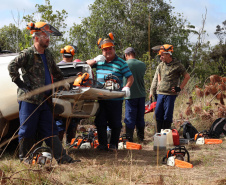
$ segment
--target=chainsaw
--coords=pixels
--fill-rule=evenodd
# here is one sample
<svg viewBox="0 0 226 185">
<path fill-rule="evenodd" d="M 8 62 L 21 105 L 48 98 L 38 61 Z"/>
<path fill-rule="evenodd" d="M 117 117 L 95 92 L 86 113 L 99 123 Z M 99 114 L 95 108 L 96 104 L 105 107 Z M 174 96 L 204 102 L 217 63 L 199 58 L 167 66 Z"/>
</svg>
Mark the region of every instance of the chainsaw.
<svg viewBox="0 0 226 185">
<path fill-rule="evenodd" d="M 91 79 L 90 80 L 89 75 L 86 71 L 85 73 L 80 72 L 76 74 L 78 75 L 77 76 L 75 80 L 74 81 L 73 85 L 73 89 L 75 89 L 79 87 L 89 87 L 98 88 L 102 89 L 103 88 L 103 84 L 102 84 L 99 82 L 93 79 Z"/>
<path fill-rule="evenodd" d="M 82 133 L 82 135 L 78 136 L 75 138 L 71 140 L 71 144 L 69 148 L 72 148 L 73 147 L 77 149 L 85 149 L 96 148 L 99 144 L 97 138 L 97 134 L 96 130 L 90 129 L 89 130 Z"/>
<path fill-rule="evenodd" d="M 39 147 L 33 151 L 30 155 L 28 159 L 29 159 L 29 164 L 35 165 L 33 164 L 38 164 L 42 166 L 46 165 L 50 165 L 51 167 L 53 156 L 52 150 L 48 147 Z"/>
<path fill-rule="evenodd" d="M 165 164 L 168 162 L 166 161 L 169 157 L 173 156 L 176 158 L 174 159 L 178 159 L 184 161 L 185 161 L 186 157 L 187 158 L 187 162 L 190 162 L 190 157 L 188 152 L 186 148 L 184 147 L 186 146 L 176 146 L 176 147 L 171 149 L 167 151 L 167 154 L 163 159 L 162 163 Z"/>
<path fill-rule="evenodd" d="M 220 139 L 213 139 L 209 138 L 209 134 L 205 129 L 204 131 L 197 133 L 194 138 L 194 141 L 196 141 L 196 144 L 200 145 L 205 144 L 221 144 L 222 142 L 222 140 Z"/>
<path fill-rule="evenodd" d="M 120 85 L 121 83 L 118 77 L 114 75 L 110 74 L 109 74 L 105 76 L 104 77 L 104 82 L 105 80 L 104 87 L 102 88 L 112 91 L 112 90 L 117 91 L 121 89 L 121 85 Z"/>
<path fill-rule="evenodd" d="M 142 148 L 143 147 L 139 144 L 133 142 L 129 142 L 130 138 L 127 134 L 124 134 L 119 138 L 118 149 L 126 149 L 137 150 L 141 150 Z"/>
<path fill-rule="evenodd" d="M 193 166 L 190 162 L 190 157 L 188 152 L 185 147 L 186 146 L 176 146 L 176 147 L 169 150 L 168 149 L 167 155 L 163 158 L 162 163 L 165 164 L 169 165 L 170 166 L 176 166 L 182 168 L 192 168 Z"/>
</svg>

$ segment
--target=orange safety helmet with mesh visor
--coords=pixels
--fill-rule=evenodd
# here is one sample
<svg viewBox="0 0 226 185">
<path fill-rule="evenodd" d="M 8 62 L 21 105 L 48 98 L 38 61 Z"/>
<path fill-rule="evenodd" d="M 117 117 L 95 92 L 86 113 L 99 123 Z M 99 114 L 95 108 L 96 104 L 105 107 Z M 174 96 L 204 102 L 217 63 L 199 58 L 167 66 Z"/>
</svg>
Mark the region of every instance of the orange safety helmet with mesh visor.
<svg viewBox="0 0 226 185">
<path fill-rule="evenodd" d="M 114 38 L 113 33 L 110 33 L 108 34 L 109 38 L 104 38 L 106 39 L 99 38 L 97 44 L 99 48 L 103 49 L 109 47 L 114 47 L 115 45 L 114 44 L 114 40 L 113 42 Z"/>
<path fill-rule="evenodd" d="M 48 35 L 55 36 L 62 36 L 62 34 L 55 28 L 49 24 L 48 24 L 45 22 L 39 22 L 35 23 L 28 23 L 26 28 L 29 30 L 31 30 L 30 33 L 31 35 L 35 33 L 36 32 L 44 32 Z"/>
<path fill-rule="evenodd" d="M 64 56 L 69 57 L 76 55 L 75 54 L 75 50 L 73 46 L 69 45 L 66 46 L 60 50 L 60 54 L 61 52 Z"/>
<path fill-rule="evenodd" d="M 161 55 L 161 53 L 167 53 L 171 55 L 172 55 L 173 51 L 173 45 L 165 44 L 161 46 L 160 47 L 158 54 L 159 55 Z"/>
</svg>

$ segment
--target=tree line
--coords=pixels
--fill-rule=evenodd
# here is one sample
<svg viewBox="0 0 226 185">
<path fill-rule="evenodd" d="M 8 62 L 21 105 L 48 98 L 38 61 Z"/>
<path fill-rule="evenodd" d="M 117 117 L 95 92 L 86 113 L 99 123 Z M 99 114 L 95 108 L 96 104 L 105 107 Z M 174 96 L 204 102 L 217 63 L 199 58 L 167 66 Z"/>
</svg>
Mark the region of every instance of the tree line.
<svg viewBox="0 0 226 185">
<path fill-rule="evenodd" d="M 64 35 L 61 37 L 51 38 L 50 44 L 50 48 L 54 54 L 55 58 L 57 62 L 61 60 L 60 49 L 69 44 L 76 45 L 78 49 L 75 57 L 84 61 L 100 54 L 100 50 L 97 45 L 98 38 L 106 38 L 109 31 L 114 33 L 116 53 L 122 58 L 124 49 L 130 46 L 135 48 L 137 55 L 135 57 L 146 63 L 147 69 L 145 79 L 147 90 L 150 86 L 151 80 L 154 75 L 155 70 L 159 62 L 159 58 L 156 54 L 152 52 L 151 48 L 157 45 L 168 43 L 174 45 L 174 51 L 173 56 L 180 60 L 191 74 L 195 74 L 197 83 L 203 83 L 208 76 L 215 74 L 222 76 L 226 76 L 226 39 L 226 20 L 221 25 L 217 25 L 215 34 L 219 40 L 219 44 L 211 47 L 209 42 L 205 40 L 206 33 L 205 28 L 205 16 L 203 17 L 203 28 L 197 31 L 194 26 L 189 23 L 181 13 L 173 14 L 173 7 L 162 0 L 97 0 L 89 6 L 90 15 L 82 19 L 80 24 L 74 23 L 72 27 L 67 31 L 65 31 L 67 27 L 66 20 L 69 14 L 64 10 L 54 12 L 50 0 L 45 0 L 45 5 L 35 4 L 36 11 L 29 15 L 23 16 L 23 21 L 27 23 L 32 22 L 44 21 L 49 23 L 58 29 Z M 20 51 L 32 44 L 31 36 L 25 28 L 20 30 L 17 24 L 10 24 L 0 28 L 0 46 L 2 50 L 10 50 L 14 52 Z M 195 35 L 198 40 L 194 43 L 190 42 L 189 38 L 191 34 Z M 39 21 L 35 17 L 40 17 Z"/>
</svg>

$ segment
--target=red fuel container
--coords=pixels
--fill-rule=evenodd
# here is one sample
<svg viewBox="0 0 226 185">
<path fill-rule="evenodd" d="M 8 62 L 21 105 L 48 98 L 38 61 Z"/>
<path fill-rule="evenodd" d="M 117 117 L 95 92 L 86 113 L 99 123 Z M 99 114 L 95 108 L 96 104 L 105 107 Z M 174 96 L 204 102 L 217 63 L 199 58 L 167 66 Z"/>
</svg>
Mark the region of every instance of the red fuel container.
<svg viewBox="0 0 226 185">
<path fill-rule="evenodd" d="M 172 129 L 172 133 L 174 146 L 178 146 L 180 143 L 179 138 L 179 134 L 177 130 L 176 129 Z"/>
</svg>

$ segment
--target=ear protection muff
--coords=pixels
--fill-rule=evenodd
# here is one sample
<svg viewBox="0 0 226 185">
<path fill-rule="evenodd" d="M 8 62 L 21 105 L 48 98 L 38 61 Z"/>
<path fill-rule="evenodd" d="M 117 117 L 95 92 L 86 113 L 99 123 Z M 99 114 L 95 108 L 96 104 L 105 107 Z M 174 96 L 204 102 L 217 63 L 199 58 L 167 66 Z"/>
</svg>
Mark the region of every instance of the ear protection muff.
<svg viewBox="0 0 226 185">
<path fill-rule="evenodd" d="M 112 32 L 111 31 L 108 35 L 111 40 L 114 40 L 114 36 Z"/>
<path fill-rule="evenodd" d="M 74 49 L 70 49 L 70 52 L 73 56 L 75 54 L 75 50 Z"/>
<path fill-rule="evenodd" d="M 100 49 L 101 47 L 101 42 L 104 40 L 101 38 L 99 38 L 97 44 Z"/>
<path fill-rule="evenodd" d="M 28 23 L 26 29 L 30 30 L 34 30 L 35 28 L 35 24 L 33 23 Z"/>
<path fill-rule="evenodd" d="M 62 52 L 62 55 L 65 51 L 65 49 L 63 47 L 60 51 L 61 54 Z"/>
</svg>

